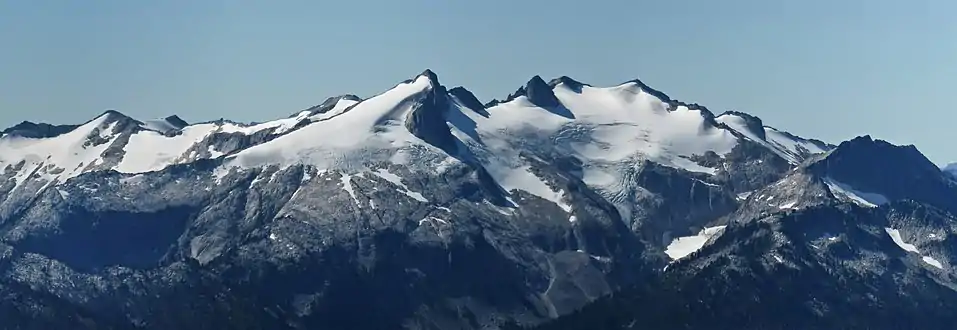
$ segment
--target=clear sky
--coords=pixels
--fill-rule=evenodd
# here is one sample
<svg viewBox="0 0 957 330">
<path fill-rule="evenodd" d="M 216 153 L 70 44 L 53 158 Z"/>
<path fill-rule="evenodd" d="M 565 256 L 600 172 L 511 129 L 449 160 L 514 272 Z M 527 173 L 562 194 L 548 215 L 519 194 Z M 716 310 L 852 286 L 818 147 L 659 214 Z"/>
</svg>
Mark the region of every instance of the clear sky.
<svg viewBox="0 0 957 330">
<path fill-rule="evenodd" d="M 6 127 L 24 120 L 77 124 L 111 108 L 144 120 L 176 114 L 191 122 L 225 118 L 243 121 L 258 121 L 285 116 L 339 94 L 373 95 L 430 67 L 446 86 L 465 85 L 483 100 L 504 97 L 537 73 L 546 79 L 566 75 L 594 85 L 611 85 L 637 78 L 679 100 L 704 104 L 714 111 L 737 110 L 760 116 L 766 124 L 833 143 L 864 133 L 900 144 L 914 144 L 938 164 L 957 160 L 956 103 L 951 100 L 957 89 L 957 0 L 815 0 L 793 1 L 743 0 L 654 1 L 644 0 L 481 0 L 354 0 L 340 1 L 300 0 L 164 0 L 160 1 L 104 0 L 0 0 L 0 126 Z"/>
</svg>

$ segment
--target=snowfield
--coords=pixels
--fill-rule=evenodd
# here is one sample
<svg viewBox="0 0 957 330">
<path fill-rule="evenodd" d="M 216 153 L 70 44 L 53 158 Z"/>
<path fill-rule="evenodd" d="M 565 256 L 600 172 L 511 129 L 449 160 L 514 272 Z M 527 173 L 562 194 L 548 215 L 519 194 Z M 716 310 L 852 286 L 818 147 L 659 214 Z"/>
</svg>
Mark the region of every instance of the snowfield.
<svg viewBox="0 0 957 330">
<path fill-rule="evenodd" d="M 694 159 L 706 155 L 721 157 L 731 152 L 743 138 L 753 140 L 792 162 L 799 162 L 804 154 L 825 151 L 815 144 L 769 127 L 764 127 L 764 139 L 749 131 L 742 118 L 727 114 L 713 119 L 705 110 L 670 103 L 633 81 L 612 87 L 572 86 L 559 82 L 550 91 L 562 105 L 547 108 L 536 105 L 524 95 L 479 111 L 465 107 L 457 97 L 439 95 L 450 100 L 448 109 L 440 109 L 459 150 L 451 154 L 415 136 L 406 126 L 410 113 L 424 95 L 441 90 L 428 74 L 422 74 L 373 97 L 361 101 L 341 97 L 322 114 L 306 110 L 289 117 L 251 125 L 221 122 L 186 125 L 166 119 L 144 121 L 124 139 L 113 133 L 105 115 L 69 133 L 46 139 L 30 139 L 7 136 L 0 139 L 0 166 L 27 161 L 18 179 L 45 165 L 64 170 L 47 177 L 65 179 L 93 169 L 90 164 L 105 163 L 104 153 L 110 146 L 123 150 L 111 168 L 121 173 L 136 174 L 161 170 L 172 165 L 192 162 L 200 159 L 225 157 L 224 162 L 215 172 L 217 179 L 233 171 L 276 165 L 283 167 L 302 164 L 324 171 L 335 170 L 351 175 L 374 171 L 370 164 L 393 163 L 439 174 L 451 165 L 464 162 L 481 165 L 505 191 L 524 191 L 554 203 L 570 215 L 572 207 L 563 190 L 535 174 L 536 153 L 565 155 L 581 161 L 580 179 L 616 203 L 625 219 L 630 217 L 623 197 L 642 193 L 629 179 L 639 163 L 649 161 L 690 172 L 713 175 L 722 169 L 703 165 Z M 275 138 L 232 152 L 214 140 L 224 134 L 252 135 L 266 132 Z M 110 141 L 91 147 L 83 147 L 93 132 Z M 385 176 L 419 202 L 427 199 L 422 194 L 406 190 L 396 178 Z"/>
</svg>

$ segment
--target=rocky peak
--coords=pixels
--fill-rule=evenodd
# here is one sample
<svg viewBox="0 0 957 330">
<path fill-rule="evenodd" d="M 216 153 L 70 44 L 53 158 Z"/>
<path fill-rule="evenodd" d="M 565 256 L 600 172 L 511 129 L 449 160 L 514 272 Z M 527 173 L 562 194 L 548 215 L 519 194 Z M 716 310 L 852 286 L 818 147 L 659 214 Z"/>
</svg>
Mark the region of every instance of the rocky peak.
<svg viewBox="0 0 957 330">
<path fill-rule="evenodd" d="M 344 95 L 336 96 L 328 98 L 320 104 L 307 109 L 305 111 L 310 111 L 311 114 L 318 114 L 325 113 L 333 109 L 339 102 L 345 100 L 358 102 L 363 100 L 359 97 L 352 94 L 346 94 Z"/>
<path fill-rule="evenodd" d="M 451 154 L 455 154 L 457 148 L 456 139 L 449 129 L 446 119 L 447 113 L 451 105 L 446 88 L 439 83 L 437 75 L 428 69 L 418 76 L 425 76 L 430 80 L 431 88 L 418 95 L 412 108 L 408 113 L 404 123 L 407 130 L 417 137 Z"/>
<path fill-rule="evenodd" d="M 460 87 L 455 87 L 449 90 L 449 94 L 456 98 L 462 105 L 472 110 L 480 113 L 484 113 L 485 107 L 472 92 L 468 90 L 463 87 L 459 86 Z"/>
<path fill-rule="evenodd" d="M 4 130 L 0 132 L 0 136 L 8 136 L 6 135 L 17 136 L 27 138 L 48 138 L 58 136 L 70 132 L 80 125 L 54 125 L 43 123 L 35 123 L 27 121 L 24 121 L 20 123 Z"/>
<path fill-rule="evenodd" d="M 432 85 L 433 86 L 441 86 L 438 79 L 437 74 L 436 74 L 430 69 L 426 69 L 418 76 L 424 76 L 428 78 Z"/>
<path fill-rule="evenodd" d="M 173 115 L 162 119 L 174 127 L 178 129 L 181 129 L 189 125 L 188 122 L 187 122 L 176 115 Z"/>
<path fill-rule="evenodd" d="M 766 139 L 766 135 L 763 123 L 761 119 L 755 116 L 746 113 L 735 111 L 728 111 L 720 115 L 721 116 L 727 115 L 734 116 L 741 118 L 744 120 L 746 126 L 751 133 L 754 134 L 761 139 L 764 140 Z"/>
<path fill-rule="evenodd" d="M 576 92 L 581 92 L 581 89 L 586 85 L 567 76 L 562 76 L 552 80 L 547 84 L 552 88 L 554 88 L 561 84 L 566 86 L 570 89 Z"/>
<path fill-rule="evenodd" d="M 864 135 L 841 143 L 825 158 L 824 163 L 836 168 L 835 166 L 854 166 L 874 168 L 880 168 L 886 170 L 914 171 L 924 173 L 939 173 L 939 169 L 913 145 L 895 145 L 883 140 L 875 139 L 868 135 Z"/>
<path fill-rule="evenodd" d="M 538 106 L 545 108 L 551 108 L 561 106 L 561 103 L 555 95 L 553 90 L 540 76 L 536 75 L 530 80 L 528 82 L 525 87 L 525 94 L 530 102 Z"/>
<path fill-rule="evenodd" d="M 808 165 L 808 169 L 817 175 L 839 181 L 861 191 L 880 194 L 892 201 L 904 199 L 916 200 L 952 211 L 957 211 L 957 206 L 953 202 L 957 197 L 957 189 L 938 168 L 912 145 L 900 146 L 881 140 L 876 140 L 866 135 L 843 142 L 828 154 Z"/>
</svg>

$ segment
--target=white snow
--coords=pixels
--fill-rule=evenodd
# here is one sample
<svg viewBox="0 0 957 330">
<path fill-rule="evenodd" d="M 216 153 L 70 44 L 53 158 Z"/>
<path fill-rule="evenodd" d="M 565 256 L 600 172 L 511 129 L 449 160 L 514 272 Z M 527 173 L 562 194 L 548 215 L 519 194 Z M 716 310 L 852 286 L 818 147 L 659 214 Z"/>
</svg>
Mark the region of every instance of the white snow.
<svg viewBox="0 0 957 330">
<path fill-rule="evenodd" d="M 599 88 L 584 86 L 579 94 L 562 84 L 554 89 L 555 94 L 566 107 L 556 112 L 534 106 L 524 96 L 488 109 L 489 119 L 477 114 L 466 112 L 483 130 L 516 135 L 530 134 L 542 137 L 554 137 L 557 147 L 564 148 L 586 162 L 596 163 L 620 161 L 637 158 L 646 158 L 662 164 L 697 172 L 713 173 L 715 169 L 703 167 L 685 158 L 713 151 L 720 155 L 730 152 L 737 142 L 736 137 L 726 130 L 705 127 L 700 111 L 681 107 L 668 112 L 668 104 L 640 89 L 636 83 L 628 83 L 623 85 L 609 88 Z M 576 134 L 585 136 L 589 139 L 575 138 Z"/>
<path fill-rule="evenodd" d="M 747 200 L 747 198 L 754 192 L 752 191 L 747 191 L 749 192 L 744 192 L 737 194 L 737 198 L 736 199 L 740 201 Z"/>
<path fill-rule="evenodd" d="M 308 119 L 310 114 L 309 111 L 302 111 L 295 116 L 291 117 L 247 126 L 233 123 L 227 123 L 223 124 L 221 131 L 225 133 L 233 133 L 250 134 L 269 129 L 276 128 L 271 134 L 282 134 L 291 130 L 301 122 Z"/>
<path fill-rule="evenodd" d="M 779 208 L 783 210 L 786 209 L 794 209 L 797 203 L 797 201 L 793 201 L 779 206 Z"/>
<path fill-rule="evenodd" d="M 904 250 L 909 252 L 920 253 L 916 246 L 904 242 L 901 236 L 899 230 L 887 227 L 885 230 L 895 243 Z"/>
<path fill-rule="evenodd" d="M 790 154 L 795 155 L 795 161 L 799 162 L 802 160 L 796 156 L 803 154 L 800 149 L 804 149 L 811 154 L 819 154 L 829 151 L 822 148 L 816 144 L 800 138 L 796 138 L 774 128 L 769 127 L 765 127 L 765 133 L 769 144 L 775 147 L 775 150 L 785 150 Z"/>
<path fill-rule="evenodd" d="M 166 136 L 160 133 L 176 127 L 164 120 L 147 121 L 143 126 L 146 130 L 133 134 L 124 149 L 126 153 L 120 164 L 116 166 L 115 170 L 125 173 L 140 173 L 160 170 L 170 165 L 194 160 L 200 154 L 193 150 L 190 154 L 185 153 L 213 133 L 231 133 L 250 134 L 269 129 L 274 129 L 273 134 L 282 134 L 290 132 L 293 128 L 303 122 L 311 120 L 309 111 L 303 111 L 294 116 L 253 125 L 245 125 L 227 122 L 223 123 L 212 123 L 191 125 L 183 128 L 181 134 L 174 136 Z M 207 150 L 210 158 L 217 158 L 225 154 L 217 149 L 215 145 L 210 145 Z M 344 107 L 355 103 L 355 101 L 343 100 L 339 102 Z M 303 148 L 310 144 L 299 144 Z M 337 111 L 342 111 L 337 104 Z"/>
<path fill-rule="evenodd" d="M 941 262 L 934 258 L 929 256 L 922 256 L 922 261 L 926 263 L 939 269 L 944 269 L 943 265 Z"/>
<path fill-rule="evenodd" d="M 876 207 L 889 202 L 887 198 L 881 194 L 862 192 L 855 189 L 849 185 L 839 182 L 830 178 L 824 178 L 823 180 L 833 194 L 837 197 L 867 207 Z"/>
<path fill-rule="evenodd" d="M 571 212 L 571 207 L 568 203 L 564 202 L 564 192 L 560 190 L 556 191 L 554 190 L 529 170 L 530 166 L 524 166 L 520 168 L 512 168 L 505 166 L 495 166 L 493 167 L 488 167 L 490 173 L 502 186 L 506 191 L 521 190 L 549 201 L 553 202 L 566 212 Z"/>
<path fill-rule="evenodd" d="M 725 226 L 706 227 L 696 235 L 692 236 L 682 237 L 675 238 L 667 247 L 665 252 L 673 261 L 689 255 L 702 248 L 710 238 L 719 234 L 727 227 Z"/>
<path fill-rule="evenodd" d="M 804 160 L 802 156 L 804 154 L 803 149 L 810 154 L 815 154 L 822 153 L 827 151 L 816 144 L 800 138 L 790 136 L 776 129 L 764 126 L 762 129 L 766 139 L 761 139 L 756 132 L 752 132 L 747 126 L 746 121 L 743 117 L 733 114 L 725 114 L 714 118 L 719 122 L 724 124 L 753 141 L 766 147 L 792 164 L 797 164 Z"/>
<path fill-rule="evenodd" d="M 210 145 L 207 151 L 209 152 L 211 160 L 212 159 L 218 158 L 223 155 L 224 155 L 224 153 L 217 150 L 215 145 Z"/>
<path fill-rule="evenodd" d="M 212 176 L 214 180 L 217 184 L 220 184 L 224 178 L 228 176 L 231 172 L 229 168 L 224 167 L 220 167 L 213 170 Z"/>
<path fill-rule="evenodd" d="M 115 140 L 111 133 L 116 122 L 107 124 L 108 114 L 104 114 L 89 122 L 67 133 L 52 138 L 27 138 L 5 134 L 0 140 L 0 169 L 24 161 L 24 167 L 16 178 L 17 185 L 38 168 L 37 174 L 41 177 L 51 181 L 56 180 L 60 182 L 83 173 L 87 166 L 96 163 L 100 156 Z M 94 134 L 99 137 L 109 139 L 109 141 L 96 146 L 86 145 L 89 140 Z M 50 166 L 64 170 L 60 173 L 52 173 Z"/>
<path fill-rule="evenodd" d="M 515 189 L 522 190 L 554 202 L 567 211 L 571 208 L 563 199 L 564 192 L 553 189 L 530 171 L 528 164 L 518 152 L 529 147 L 522 144 L 530 139 L 549 143 L 538 147 L 551 148 L 583 161 L 582 177 L 586 184 L 605 191 L 610 195 L 619 195 L 621 191 L 633 188 L 626 175 L 634 165 L 644 159 L 695 172 L 714 173 L 716 169 L 704 167 L 687 158 L 696 155 L 702 155 L 710 151 L 722 155 L 730 152 L 737 143 L 737 137 L 727 130 L 706 126 L 702 111 L 679 107 L 670 112 L 668 104 L 641 89 L 634 82 L 622 85 L 608 88 L 584 86 L 579 93 L 562 84 L 554 88 L 555 94 L 564 105 L 561 109 L 545 109 L 532 104 L 525 96 L 487 109 L 487 117 L 470 110 L 454 111 L 448 116 L 455 135 L 464 141 L 489 170 L 490 174 L 507 190 Z"/>
<path fill-rule="evenodd" d="M 352 185 L 351 180 L 352 176 L 347 174 L 342 174 L 340 179 L 344 190 L 351 196 L 354 201 L 356 205 L 362 207 L 356 195 L 356 193 Z"/>
<path fill-rule="evenodd" d="M 439 223 L 447 225 L 449 224 L 449 222 L 443 219 L 438 218 L 436 217 L 430 216 L 420 220 L 419 223 L 420 226 L 426 223 L 430 223 L 434 225 L 435 223 Z"/>
<path fill-rule="evenodd" d="M 921 254 L 917 247 L 911 244 L 904 242 L 899 230 L 888 227 L 884 229 L 894 242 L 898 246 L 905 251 L 914 253 Z M 928 256 L 922 256 L 921 259 L 924 263 L 940 269 L 944 268 L 942 263 L 938 260 L 932 257 Z"/>
<path fill-rule="evenodd" d="M 268 164 L 310 164 L 322 169 L 332 169 L 365 170 L 365 164 L 384 161 L 407 163 L 416 163 L 418 156 L 437 157 L 440 165 L 449 162 L 448 155 L 411 134 L 404 126 L 405 116 L 411 108 L 410 98 L 433 88 L 427 77 L 421 76 L 411 82 L 401 84 L 390 90 L 355 105 L 351 110 L 325 120 L 315 122 L 296 131 L 279 137 L 266 143 L 246 149 L 231 157 L 226 166 L 256 167 Z M 506 190 L 519 189 L 554 202 L 565 210 L 570 212 L 570 206 L 563 202 L 564 192 L 554 190 L 529 171 L 529 167 L 520 161 L 518 156 L 505 152 L 501 154 L 493 154 L 485 160 L 490 173 Z M 458 109 L 450 109 L 451 116 L 467 120 Z M 410 196 L 420 201 L 425 200 L 421 194 L 409 192 Z M 501 144 L 502 150 L 514 149 Z M 470 134 L 460 130 L 459 134 Z M 503 115 L 502 120 L 509 120 Z"/>
<path fill-rule="evenodd" d="M 130 136 L 129 141 L 124 148 L 125 154 L 123 158 L 115 168 L 116 171 L 123 173 L 141 173 L 161 170 L 170 165 L 185 161 L 192 161 L 185 154 L 191 147 L 202 141 L 216 130 L 218 126 L 211 124 L 201 124 L 184 127 L 181 134 L 169 137 L 153 131 L 140 131 Z M 211 146 L 210 153 L 214 152 Z"/>
<path fill-rule="evenodd" d="M 268 164 L 306 164 L 313 165 L 320 169 L 361 169 L 365 163 L 379 161 L 388 161 L 400 150 L 414 145 L 434 148 L 415 137 L 403 126 L 406 113 L 410 110 L 409 98 L 417 94 L 431 89 L 431 82 L 425 77 L 421 76 L 412 82 L 401 84 L 384 93 L 357 104 L 353 109 L 328 120 L 318 121 L 265 143 L 246 149 L 233 156 L 226 166 L 256 167 Z"/>
<path fill-rule="evenodd" d="M 145 129 L 162 133 L 177 130 L 178 128 L 167 120 L 165 119 L 156 119 L 152 120 L 147 120 L 143 121 L 142 127 Z"/>
<path fill-rule="evenodd" d="M 418 201 L 423 202 L 429 202 L 422 194 L 417 192 L 413 192 L 404 184 L 399 176 L 392 173 L 385 169 L 378 169 L 374 174 L 397 186 L 401 188 L 400 192 Z"/>
<path fill-rule="evenodd" d="M 310 120 L 317 121 L 322 120 L 326 120 L 341 114 L 351 106 L 352 106 L 359 102 L 359 101 L 348 99 L 339 99 L 336 104 L 333 108 L 323 113 L 317 114 L 309 117 Z"/>
</svg>

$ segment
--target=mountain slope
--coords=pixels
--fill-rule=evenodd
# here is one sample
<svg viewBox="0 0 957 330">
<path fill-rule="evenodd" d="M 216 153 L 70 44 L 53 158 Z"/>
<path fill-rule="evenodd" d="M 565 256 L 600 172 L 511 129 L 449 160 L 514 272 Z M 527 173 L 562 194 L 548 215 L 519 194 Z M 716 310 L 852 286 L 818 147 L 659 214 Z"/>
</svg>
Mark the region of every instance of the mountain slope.
<svg viewBox="0 0 957 330">
<path fill-rule="evenodd" d="M 668 266 L 663 276 L 649 283 L 637 285 L 599 301 L 582 310 L 540 327 L 540 329 L 579 329 L 585 324 L 603 324 L 599 329 L 665 328 L 723 329 L 757 328 L 766 329 L 820 328 L 889 329 L 909 328 L 946 329 L 955 321 L 950 308 L 957 300 L 957 275 L 951 265 L 957 260 L 955 238 L 957 219 L 952 211 L 957 186 L 911 146 L 900 147 L 865 136 L 844 143 L 800 165 L 779 181 L 750 194 L 738 209 L 727 217 L 726 227 L 703 238 L 703 242 Z M 873 166 L 874 161 L 883 161 L 883 166 Z"/>
<path fill-rule="evenodd" d="M 821 284 L 804 283 L 809 298 L 837 296 L 827 286 L 860 279 L 859 294 L 881 296 L 880 305 L 907 310 L 953 298 L 948 290 L 934 295 L 925 288 L 950 287 L 952 199 L 955 184 L 913 149 L 862 138 L 835 146 L 768 127 L 756 117 L 735 111 L 716 115 L 703 106 L 677 101 L 637 80 L 610 87 L 596 87 L 563 77 L 548 82 L 535 76 L 506 99 L 483 104 L 464 87 L 447 88 L 429 70 L 369 98 L 341 95 L 285 118 L 248 125 L 222 120 L 190 125 L 176 116 L 140 122 L 112 110 L 80 126 L 21 123 L 0 135 L 0 246 L 8 247 L 0 264 L 0 284 L 28 288 L 67 315 L 82 314 L 100 324 L 154 329 L 227 328 L 284 329 L 481 329 L 509 323 L 531 325 L 559 317 L 579 318 L 623 296 L 660 297 L 681 313 L 687 286 L 778 299 L 791 291 L 765 291 L 804 276 Z M 855 244 L 823 254 L 806 248 L 821 241 L 823 231 Z M 746 304 L 736 311 L 712 310 L 711 321 L 786 304 L 782 299 L 777 305 Z M 890 306 L 887 286 L 919 298 Z M 891 274 L 914 278 L 905 282 L 874 276 L 896 263 Z M 829 302 L 823 305 L 836 310 L 873 311 L 870 304 L 860 308 Z M 867 161 L 887 156 L 886 170 L 867 169 Z M 615 308 L 617 317 L 657 317 Z M 865 271 L 835 262 L 845 260 L 854 265 L 875 261 Z M 800 309 L 793 320 L 815 313 L 813 309 Z M 740 278 L 722 277 L 730 268 L 744 275 Z M 709 302 L 726 304 L 724 296 L 711 294 Z M 831 219 L 821 225 L 807 218 Z M 777 264 L 799 265 L 790 271 Z"/>
</svg>

